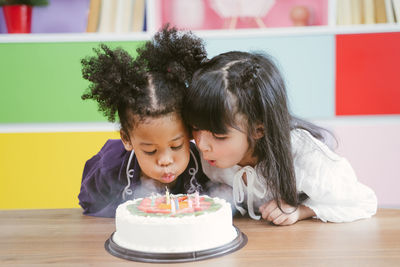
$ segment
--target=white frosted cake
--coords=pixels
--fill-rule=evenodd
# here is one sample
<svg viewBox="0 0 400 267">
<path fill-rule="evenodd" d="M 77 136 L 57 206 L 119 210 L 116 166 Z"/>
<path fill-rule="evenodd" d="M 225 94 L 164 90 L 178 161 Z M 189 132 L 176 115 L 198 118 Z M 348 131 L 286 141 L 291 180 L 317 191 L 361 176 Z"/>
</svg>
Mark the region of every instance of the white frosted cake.
<svg viewBox="0 0 400 267">
<path fill-rule="evenodd" d="M 158 253 L 173 253 L 205 250 L 218 247 L 229 243 L 237 237 L 237 232 L 232 223 L 232 212 L 230 204 L 222 199 L 205 196 L 191 195 L 176 195 L 169 197 L 155 196 L 127 201 L 119 206 L 116 211 L 116 231 L 113 236 L 113 240 L 117 245 L 130 250 Z"/>
</svg>

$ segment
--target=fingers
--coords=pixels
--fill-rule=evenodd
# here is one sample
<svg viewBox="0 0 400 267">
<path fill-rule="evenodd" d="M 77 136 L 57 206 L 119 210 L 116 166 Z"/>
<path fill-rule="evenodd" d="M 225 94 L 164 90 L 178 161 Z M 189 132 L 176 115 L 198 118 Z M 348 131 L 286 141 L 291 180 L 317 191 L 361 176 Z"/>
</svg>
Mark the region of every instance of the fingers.
<svg viewBox="0 0 400 267">
<path fill-rule="evenodd" d="M 294 224 L 297 220 L 295 216 L 293 214 L 289 214 L 281 213 L 280 215 L 272 219 L 274 220 L 270 221 L 275 225 L 285 226 Z"/>
<path fill-rule="evenodd" d="M 281 213 L 280 215 L 273 220 L 271 221 L 276 225 L 285 225 L 283 224 L 287 221 L 288 217 L 286 214 Z"/>
<path fill-rule="evenodd" d="M 281 210 L 277 207 L 271 212 L 270 212 L 268 216 L 267 215 L 267 220 L 273 222 L 279 217 L 284 215 Z"/>
<path fill-rule="evenodd" d="M 293 215 L 289 215 L 286 220 L 281 223 L 280 225 L 285 226 L 291 225 L 297 222 L 299 220 L 296 218 L 297 217 Z"/>
<path fill-rule="evenodd" d="M 275 222 L 275 220 L 284 215 L 277 205 L 276 202 L 272 201 L 260 206 L 259 210 L 261 213 L 262 218 L 268 221 L 276 223 Z M 278 220 L 279 222 L 283 220 L 283 218 L 281 218 Z"/>
<path fill-rule="evenodd" d="M 272 201 L 267 202 L 260 206 L 259 210 L 262 215 L 262 218 L 267 220 L 269 214 L 277 208 L 277 206 L 276 202 L 272 200 Z"/>
<path fill-rule="evenodd" d="M 296 211 L 295 211 L 291 213 L 285 213 L 280 210 L 276 202 L 272 200 L 260 206 L 259 210 L 262 216 L 262 218 L 275 224 L 276 225 L 290 225 L 296 222 L 297 221 L 296 217 L 297 215 Z M 282 209 L 286 211 L 290 211 L 294 208 L 289 205 L 283 202 Z"/>
</svg>

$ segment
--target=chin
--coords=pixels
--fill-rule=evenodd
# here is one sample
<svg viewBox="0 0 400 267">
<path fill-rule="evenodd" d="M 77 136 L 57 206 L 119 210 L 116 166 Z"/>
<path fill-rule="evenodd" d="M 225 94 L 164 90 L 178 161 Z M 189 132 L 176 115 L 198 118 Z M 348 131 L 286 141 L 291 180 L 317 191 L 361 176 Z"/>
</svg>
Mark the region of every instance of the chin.
<svg viewBox="0 0 400 267">
<path fill-rule="evenodd" d="M 217 164 L 216 167 L 225 169 L 226 168 L 230 168 L 238 164 L 239 163 L 224 163 L 220 164 Z"/>
<path fill-rule="evenodd" d="M 214 167 L 221 168 L 228 168 L 229 166 L 224 165 L 226 164 L 218 164 L 218 163 L 214 165 Z"/>
<path fill-rule="evenodd" d="M 177 178 L 167 183 L 164 184 L 170 185 L 174 184 L 177 180 Z"/>
</svg>

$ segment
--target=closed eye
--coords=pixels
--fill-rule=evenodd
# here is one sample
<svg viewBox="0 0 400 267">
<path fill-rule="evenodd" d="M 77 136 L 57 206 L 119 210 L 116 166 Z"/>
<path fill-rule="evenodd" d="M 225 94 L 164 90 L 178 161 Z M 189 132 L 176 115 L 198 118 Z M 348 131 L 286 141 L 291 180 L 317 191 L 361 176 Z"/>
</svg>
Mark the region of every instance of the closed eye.
<svg viewBox="0 0 400 267">
<path fill-rule="evenodd" d="M 143 151 L 145 154 L 150 155 L 154 155 L 155 154 L 157 150 L 152 150 L 154 151 Z"/>
<path fill-rule="evenodd" d="M 224 140 L 228 138 L 228 136 L 224 135 L 219 135 L 213 134 L 213 137 L 218 140 Z"/>
<path fill-rule="evenodd" d="M 180 150 L 183 146 L 183 142 L 181 145 L 177 146 L 172 146 L 171 149 L 174 150 Z"/>
</svg>

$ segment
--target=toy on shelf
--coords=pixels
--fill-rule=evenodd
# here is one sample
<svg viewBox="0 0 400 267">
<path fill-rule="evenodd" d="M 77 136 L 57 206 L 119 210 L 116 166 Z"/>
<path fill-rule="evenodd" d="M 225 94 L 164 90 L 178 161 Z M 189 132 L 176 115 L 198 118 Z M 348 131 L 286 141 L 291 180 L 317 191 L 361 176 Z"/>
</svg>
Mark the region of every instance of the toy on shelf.
<svg viewBox="0 0 400 267">
<path fill-rule="evenodd" d="M 292 20 L 293 24 L 293 26 L 306 26 L 310 25 L 310 21 L 311 15 L 309 8 L 305 6 L 294 6 L 290 11 L 290 19 Z"/>
<path fill-rule="evenodd" d="M 275 3 L 275 0 L 255 0 L 251 1 L 241 0 L 210 0 L 210 6 L 218 15 L 224 19 L 224 28 L 235 29 L 237 25 L 238 19 L 247 18 L 254 19 L 257 24 L 259 28 L 266 28 L 265 24 L 262 19 L 262 18 L 266 16 L 269 11 Z"/>
</svg>

